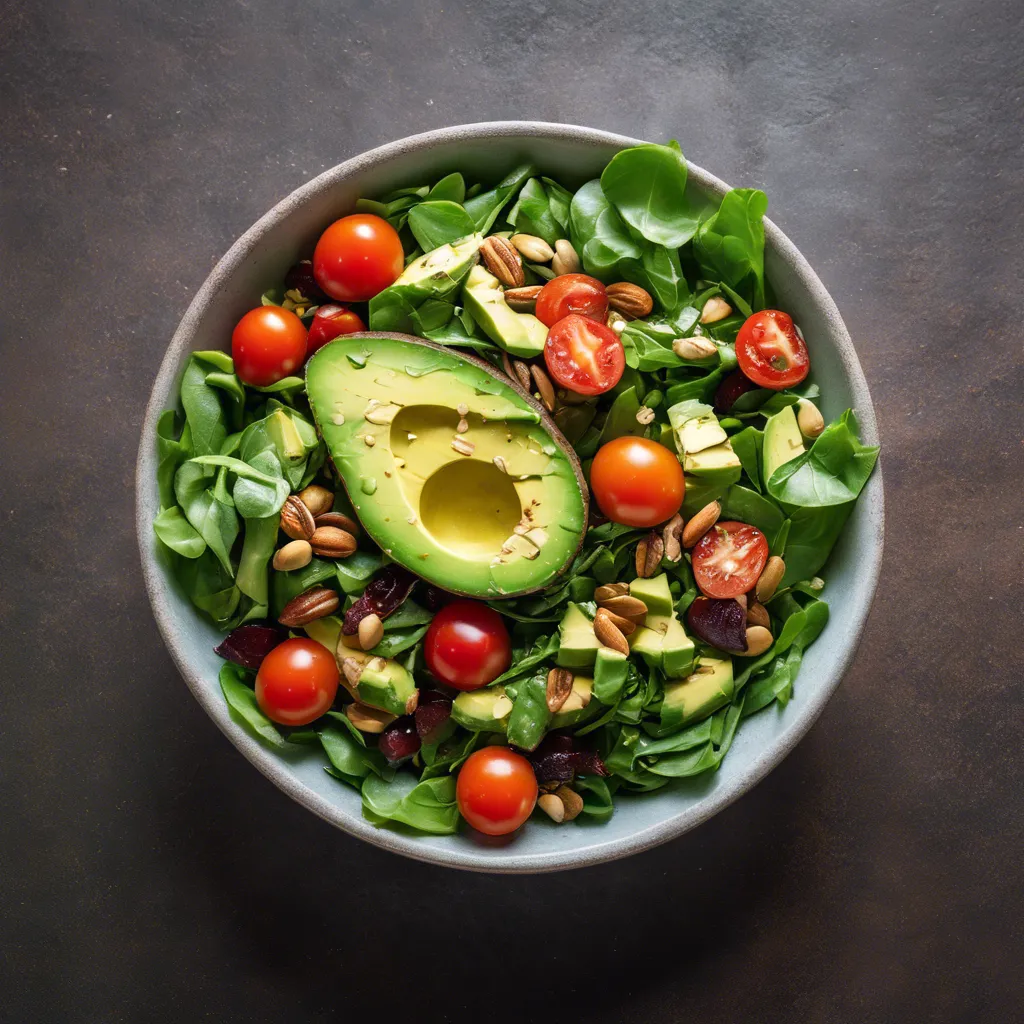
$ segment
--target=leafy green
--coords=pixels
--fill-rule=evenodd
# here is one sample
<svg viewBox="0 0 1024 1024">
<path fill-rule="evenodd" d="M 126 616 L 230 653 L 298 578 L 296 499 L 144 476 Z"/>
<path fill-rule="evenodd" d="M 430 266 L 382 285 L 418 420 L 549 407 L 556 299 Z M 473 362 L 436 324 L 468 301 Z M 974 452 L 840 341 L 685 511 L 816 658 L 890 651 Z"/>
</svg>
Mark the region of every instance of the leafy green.
<svg viewBox="0 0 1024 1024">
<path fill-rule="evenodd" d="M 463 206 L 449 200 L 439 200 L 420 203 L 411 210 L 408 217 L 408 226 L 422 249 L 426 252 L 445 244 L 458 240 L 474 233 L 475 225 L 473 219 Z"/>
<path fill-rule="evenodd" d="M 257 702 L 254 691 L 245 682 L 247 675 L 246 670 L 231 662 L 225 662 L 219 673 L 219 681 L 222 691 L 231 711 L 232 717 L 243 724 L 260 740 L 273 746 L 279 747 L 284 745 L 284 738 L 272 721 L 264 715 Z"/>
<path fill-rule="evenodd" d="M 639 245 L 630 235 L 625 223 L 606 198 L 599 180 L 595 179 L 581 187 L 574 195 L 570 209 L 571 239 L 587 273 L 602 279 L 609 279 L 620 261 L 626 259 L 640 259 L 642 251 Z"/>
<path fill-rule="evenodd" d="M 485 234 L 489 232 L 499 214 L 511 197 L 535 171 L 532 165 L 526 164 L 513 169 L 494 189 L 478 194 L 467 200 L 463 206 L 472 219 L 476 230 Z"/>
<path fill-rule="evenodd" d="M 508 739 L 510 744 L 522 749 L 532 751 L 537 747 L 547 728 L 552 716 L 546 705 L 546 682 L 547 672 L 543 671 L 532 676 L 519 684 L 517 694 L 508 721 Z"/>
<path fill-rule="evenodd" d="M 456 781 L 452 775 L 433 778 L 418 782 L 413 775 L 401 771 L 389 783 L 373 773 L 364 778 L 361 790 L 364 817 L 378 825 L 388 822 L 397 822 L 431 834 L 451 834 L 458 830 L 459 816 L 455 793 Z"/>
<path fill-rule="evenodd" d="M 763 310 L 765 303 L 764 266 L 764 216 L 767 210 L 767 196 L 757 189 L 733 189 L 726 193 L 717 212 L 701 224 L 694 240 L 694 253 L 706 279 L 721 282 L 737 292 L 748 302 L 753 310 Z"/>
<path fill-rule="evenodd" d="M 572 195 L 550 178 L 531 178 L 524 186 L 513 209 L 509 212 L 508 221 L 520 233 L 535 235 L 542 238 L 553 246 L 557 240 L 568 237 L 569 232 L 569 213 Z"/>
<path fill-rule="evenodd" d="M 191 559 L 198 558 L 206 549 L 207 545 L 201 534 L 190 524 L 179 507 L 175 505 L 165 509 L 154 519 L 154 529 L 159 539 L 168 547 L 183 557 Z"/>
</svg>

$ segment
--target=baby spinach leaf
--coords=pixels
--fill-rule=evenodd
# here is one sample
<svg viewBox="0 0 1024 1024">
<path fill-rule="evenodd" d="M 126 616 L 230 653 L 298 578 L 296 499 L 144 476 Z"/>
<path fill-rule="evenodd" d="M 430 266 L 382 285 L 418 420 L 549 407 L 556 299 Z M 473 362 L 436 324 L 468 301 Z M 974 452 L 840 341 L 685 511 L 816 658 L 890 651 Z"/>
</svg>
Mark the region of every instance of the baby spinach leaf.
<svg viewBox="0 0 1024 1024">
<path fill-rule="evenodd" d="M 581 187 L 573 197 L 570 210 L 571 238 L 586 271 L 594 276 L 606 279 L 622 259 L 639 259 L 643 253 L 639 245 L 631 236 L 624 222 L 606 198 L 599 180 L 595 179 Z"/>
<path fill-rule="evenodd" d="M 480 193 L 466 200 L 463 208 L 473 220 L 476 231 L 487 234 L 501 211 L 512 196 L 534 172 L 532 165 L 526 164 L 514 169 L 494 188 L 486 192 Z"/>
<path fill-rule="evenodd" d="M 154 521 L 154 530 L 161 542 L 181 556 L 191 559 L 198 558 L 206 548 L 206 542 L 198 532 L 188 521 L 179 507 L 174 504 L 161 512 Z"/>
<path fill-rule="evenodd" d="M 674 142 L 668 145 L 646 144 L 624 150 L 615 155 L 603 171 L 600 181 L 604 193 L 626 223 L 648 241 L 676 250 L 693 237 L 698 228 L 698 215 L 686 199 L 687 166 L 678 144 Z"/>
<path fill-rule="evenodd" d="M 509 214 L 509 223 L 513 225 L 517 232 L 539 236 L 552 245 L 558 240 L 566 237 L 568 232 L 568 212 L 572 197 L 566 190 L 549 179 L 531 178 L 524 186 L 513 209 Z"/>
<path fill-rule="evenodd" d="M 229 575 L 233 576 L 234 570 L 230 556 L 230 552 L 239 532 L 238 518 L 233 507 L 216 497 L 210 486 L 211 478 L 207 476 L 207 468 L 194 460 L 182 464 L 175 475 L 175 493 L 178 503 L 187 519 L 204 540 Z"/>
<path fill-rule="evenodd" d="M 161 507 L 167 508 L 175 504 L 173 477 L 181 463 L 192 457 L 194 453 L 191 441 L 191 432 L 187 422 L 179 429 L 179 417 L 175 410 L 166 410 L 160 415 L 157 425 L 157 451 L 158 459 L 157 478 Z"/>
<path fill-rule="evenodd" d="M 678 251 L 664 246 L 648 244 L 644 247 L 640 261 L 623 260 L 619 269 L 624 279 L 645 288 L 666 312 L 677 310 L 689 293 L 688 287 L 682 271 Z"/>
<path fill-rule="evenodd" d="M 426 197 L 427 202 L 445 200 L 460 204 L 464 202 L 466 195 L 466 187 L 462 173 L 454 172 L 439 180 L 430 190 Z"/>
<path fill-rule="evenodd" d="M 387 781 L 394 777 L 394 769 L 389 767 L 384 757 L 378 750 L 369 748 L 343 714 L 329 713 L 330 720 L 318 726 L 316 732 L 322 746 L 333 767 L 353 786 L 360 788 L 362 780 L 372 773 Z"/>
<path fill-rule="evenodd" d="M 554 657 L 559 648 L 559 637 L 557 633 L 539 636 L 530 649 L 518 653 L 509 669 L 494 680 L 490 685 L 497 686 L 516 679 L 533 671 L 535 667 Z"/>
<path fill-rule="evenodd" d="M 179 562 L 177 569 L 177 574 L 182 586 L 195 606 L 205 613 L 218 625 L 226 629 L 234 627 L 233 617 L 240 603 L 241 593 L 235 585 L 231 572 L 225 569 L 219 559 L 209 548 L 198 558 Z"/>
<path fill-rule="evenodd" d="M 764 308 L 765 298 L 764 269 L 764 233 L 763 218 L 767 208 L 767 198 L 762 191 L 754 189 L 732 189 L 724 196 L 718 211 L 701 224 L 694 240 L 694 253 L 707 279 L 719 281 L 740 293 L 757 310 Z"/>
<path fill-rule="evenodd" d="M 210 360 L 211 355 L 220 356 L 224 353 L 194 353 L 185 368 L 180 389 L 181 401 L 189 428 L 193 451 L 198 455 L 214 454 L 218 451 L 228 432 L 219 390 L 207 384 L 206 378 L 211 371 L 211 361 L 215 370 L 224 372 L 222 363 Z"/>
<path fill-rule="evenodd" d="M 392 820 L 432 834 L 451 834 L 458 830 L 459 815 L 455 797 L 456 779 L 448 775 L 418 782 L 413 775 L 401 771 L 389 783 L 372 773 L 364 781 L 361 789 L 364 817 L 378 826 Z"/>
<path fill-rule="evenodd" d="M 710 739 L 706 744 L 691 751 L 663 756 L 648 766 L 647 770 L 656 775 L 671 778 L 687 777 L 699 774 L 717 765 L 720 760 Z"/>
<path fill-rule="evenodd" d="M 573 787 L 583 798 L 583 809 L 580 816 L 576 820 L 581 824 L 588 819 L 595 823 L 604 823 L 612 817 L 614 809 L 611 789 L 607 780 L 597 776 L 581 776 L 574 781 Z"/>
<path fill-rule="evenodd" d="M 238 477 L 232 496 L 239 512 L 246 518 L 262 518 L 279 512 L 290 491 L 288 482 L 281 475 L 274 475 L 244 461 L 228 456 L 210 455 L 193 458 L 192 464 L 203 466 L 216 466 L 226 468 Z M 272 453 L 265 452 L 252 461 L 269 469 L 268 454 L 279 470 L 280 465 Z M 238 507 L 240 499 L 244 507 Z M 238 486 L 244 483 L 249 486 Z"/>
<path fill-rule="evenodd" d="M 676 337 L 675 333 L 668 329 L 655 325 L 645 324 L 641 320 L 628 323 L 621 336 L 627 365 L 643 372 L 651 372 L 665 368 L 679 368 L 683 362 L 672 349 L 672 344 Z"/>
<path fill-rule="evenodd" d="M 768 538 L 773 538 L 781 528 L 785 518 L 782 512 L 772 500 L 738 484 L 734 484 L 727 491 L 722 504 L 722 519 L 740 521 L 756 527 Z"/>
<path fill-rule="evenodd" d="M 826 428 L 808 451 L 779 467 L 773 474 L 767 485 L 768 492 L 778 501 L 807 508 L 841 505 L 856 499 L 867 480 L 877 460 L 879 447 L 862 445 L 857 435 L 857 424 L 852 410 L 847 410 L 841 417 Z"/>
<path fill-rule="evenodd" d="M 474 233 L 475 227 L 473 219 L 462 206 L 449 200 L 422 202 L 410 211 L 408 219 L 408 227 L 425 252 L 465 237 Z"/>
<path fill-rule="evenodd" d="M 552 716 L 546 705 L 546 672 L 540 672 L 519 684 L 518 693 L 508 720 L 508 740 L 510 744 L 524 750 L 530 751 L 535 750 L 549 725 Z"/>
<path fill-rule="evenodd" d="M 755 490 L 762 492 L 761 472 L 763 441 L 763 431 L 753 427 L 749 426 L 730 437 L 730 442 L 734 452 L 740 460 L 743 469 L 750 480 Z"/>
<path fill-rule="evenodd" d="M 273 515 L 265 518 L 246 518 L 243 542 L 235 584 L 241 592 L 252 600 L 254 607 L 252 614 L 265 617 L 269 610 L 269 566 L 274 553 L 279 527 L 279 516 Z"/>
<path fill-rule="evenodd" d="M 266 717 L 258 705 L 254 691 L 243 681 L 246 677 L 245 670 L 229 661 L 220 667 L 219 680 L 222 691 L 234 718 L 243 724 L 262 741 L 276 747 L 282 747 L 285 742 L 284 738 L 270 719 Z"/>
</svg>

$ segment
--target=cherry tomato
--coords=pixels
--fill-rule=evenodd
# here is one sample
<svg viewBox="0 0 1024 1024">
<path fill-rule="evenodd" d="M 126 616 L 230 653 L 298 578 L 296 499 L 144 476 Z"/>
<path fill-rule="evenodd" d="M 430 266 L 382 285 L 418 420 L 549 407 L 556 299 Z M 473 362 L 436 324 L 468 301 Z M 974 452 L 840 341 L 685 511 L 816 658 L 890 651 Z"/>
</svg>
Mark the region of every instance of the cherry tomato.
<svg viewBox="0 0 1024 1024">
<path fill-rule="evenodd" d="M 257 674 L 255 688 L 257 702 L 264 713 L 274 722 L 289 726 L 301 726 L 311 723 L 328 711 L 334 702 L 339 682 L 338 668 L 330 651 L 318 642 L 303 638 L 292 638 L 284 641 L 272 650 L 263 660 Z"/>
<path fill-rule="evenodd" d="M 500 615 L 484 603 L 468 600 L 457 600 L 442 608 L 434 617 L 426 634 L 424 652 L 428 668 L 441 681 L 459 690 L 474 690 L 491 682 L 509 667 L 511 660 L 511 646 L 508 632 Z"/>
<path fill-rule="evenodd" d="M 329 304 L 318 306 L 309 329 L 306 354 L 307 358 L 328 342 L 339 336 L 365 331 L 365 325 L 358 315 L 345 307 Z"/>
<path fill-rule="evenodd" d="M 797 332 L 791 316 L 783 312 L 769 309 L 760 311 L 748 318 L 739 330 L 735 346 L 738 364 L 745 375 L 761 387 L 780 390 L 794 386 L 804 380 L 809 373 L 810 363 L 807 346 Z"/>
<path fill-rule="evenodd" d="M 587 275 L 575 273 L 562 275 L 551 280 L 541 289 L 536 302 L 536 315 L 548 328 L 552 327 L 561 319 L 571 314 L 579 314 L 604 324 L 607 316 L 608 302 L 605 286 L 598 280 Z"/>
<path fill-rule="evenodd" d="M 525 757 L 505 747 L 491 746 L 476 751 L 467 758 L 460 771 L 457 780 L 457 799 L 460 812 L 465 820 L 474 828 L 488 835 L 496 836 L 511 833 L 520 827 L 532 813 L 538 796 L 538 784 L 532 767 Z"/>
<path fill-rule="evenodd" d="M 564 317 L 549 329 L 545 345 L 544 356 L 549 373 L 559 385 L 580 394 L 591 396 L 602 394 L 615 386 L 622 376 L 625 366 L 625 356 L 621 340 L 608 326 L 578 314 L 571 314 Z"/>
<path fill-rule="evenodd" d="M 393 283 L 404 269 L 404 254 L 398 232 L 383 219 L 371 214 L 354 214 L 340 219 L 327 228 L 318 241 L 313 255 L 313 265 L 316 281 L 326 294 L 340 302 L 355 302 L 368 300 Z"/>
<path fill-rule="evenodd" d="M 685 487 L 683 470 L 675 454 L 663 445 L 645 438 L 624 436 L 604 444 L 595 455 L 590 472 L 591 490 L 603 514 L 612 521 L 634 527 L 652 527 L 670 518 L 678 511 L 683 499 Z"/>
<path fill-rule="evenodd" d="M 275 383 L 292 373 L 301 366 L 306 356 L 307 330 L 295 313 L 278 306 L 261 306 L 247 312 L 237 324 L 232 335 L 232 353 L 235 371 L 243 383 L 255 386 L 267 386 Z"/>
<path fill-rule="evenodd" d="M 738 597 L 754 587 L 764 568 L 769 555 L 768 543 L 763 533 L 755 527 L 735 521 L 719 521 L 701 538 L 692 552 L 692 568 L 697 585 L 706 596 L 721 599 Z"/>
</svg>

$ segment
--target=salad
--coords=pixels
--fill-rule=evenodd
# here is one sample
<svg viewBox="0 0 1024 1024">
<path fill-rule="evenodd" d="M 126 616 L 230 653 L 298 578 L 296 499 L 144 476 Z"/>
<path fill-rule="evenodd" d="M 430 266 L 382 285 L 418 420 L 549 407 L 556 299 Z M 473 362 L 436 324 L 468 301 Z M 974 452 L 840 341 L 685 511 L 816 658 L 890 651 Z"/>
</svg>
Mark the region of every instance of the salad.
<svg viewBox="0 0 1024 1024">
<path fill-rule="evenodd" d="M 823 568 L 877 459 L 878 449 L 861 444 L 852 410 L 825 424 L 811 370 L 815 343 L 777 303 L 764 272 L 764 193 L 735 188 L 715 204 L 687 185 L 687 163 L 674 143 L 641 145 L 617 153 L 598 177 L 574 191 L 530 166 L 517 167 L 493 187 L 453 174 L 359 202 L 236 324 L 227 351 L 193 352 L 181 381 L 180 408 L 163 413 L 158 426 L 160 512 L 154 524 L 169 569 L 198 610 L 222 630 L 220 684 L 233 716 L 272 748 L 308 748 L 338 782 L 360 790 L 365 818 L 376 824 L 444 835 L 467 825 L 491 836 L 514 832 L 528 820 L 605 822 L 619 793 L 644 793 L 719 767 L 745 717 L 792 700 L 803 653 L 828 621 Z"/>
</svg>

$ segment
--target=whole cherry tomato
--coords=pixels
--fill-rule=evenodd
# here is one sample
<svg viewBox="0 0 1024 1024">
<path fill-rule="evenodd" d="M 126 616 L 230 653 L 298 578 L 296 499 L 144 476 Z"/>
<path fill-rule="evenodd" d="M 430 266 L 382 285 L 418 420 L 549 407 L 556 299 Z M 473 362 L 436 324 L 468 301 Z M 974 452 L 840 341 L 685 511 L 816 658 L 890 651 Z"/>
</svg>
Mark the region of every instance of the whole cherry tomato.
<svg viewBox="0 0 1024 1024">
<path fill-rule="evenodd" d="M 605 287 L 598 279 L 579 273 L 561 275 L 547 282 L 540 291 L 536 301 L 536 315 L 548 328 L 552 327 L 561 319 L 571 314 L 579 314 L 604 324 L 607 316 L 608 300 Z"/>
<path fill-rule="evenodd" d="M 292 373 L 302 365 L 306 352 L 306 328 L 296 314 L 281 307 L 271 305 L 258 307 L 245 313 L 232 332 L 232 350 L 235 372 L 243 383 L 255 386 L 267 386 L 275 383 Z"/>
<path fill-rule="evenodd" d="M 328 342 L 339 336 L 365 331 L 365 326 L 359 315 L 344 307 L 331 304 L 326 304 L 318 307 L 309 329 L 307 341 L 307 358 Z"/>
<path fill-rule="evenodd" d="M 491 746 L 476 751 L 468 757 L 458 773 L 456 793 L 459 809 L 464 819 L 474 828 L 488 835 L 505 835 L 518 829 L 532 813 L 538 796 L 538 784 L 532 767 L 525 757 L 505 747 Z"/>
<path fill-rule="evenodd" d="M 509 667 L 511 659 L 511 645 L 508 632 L 500 615 L 482 602 L 457 599 L 436 613 L 425 636 L 424 653 L 428 668 L 439 680 L 459 690 L 473 690 L 490 683 Z"/>
<path fill-rule="evenodd" d="M 810 364 L 807 346 L 798 333 L 791 317 L 784 312 L 769 309 L 757 312 L 747 319 L 738 332 L 735 348 L 739 367 L 747 377 L 761 387 L 780 390 L 794 386 L 804 380 L 808 375 Z"/>
<path fill-rule="evenodd" d="M 571 314 L 564 317 L 549 329 L 544 350 L 545 361 L 551 377 L 561 386 L 577 393 L 589 396 L 599 395 L 613 388 L 621 379 L 625 366 L 625 355 L 621 339 L 606 325 L 578 314 Z"/>
<path fill-rule="evenodd" d="M 256 676 L 255 689 L 257 701 L 264 714 L 273 721 L 286 726 L 301 726 L 311 723 L 327 712 L 334 702 L 339 682 L 339 675 L 336 662 L 330 651 L 318 642 L 304 638 L 290 638 L 279 644 L 263 660 Z"/>
<path fill-rule="evenodd" d="M 339 302 L 367 301 L 393 283 L 404 269 L 404 253 L 398 233 L 386 220 L 371 214 L 354 214 L 340 219 L 326 229 L 317 243 L 313 258 L 313 267 L 316 281 L 327 295 Z"/>
<path fill-rule="evenodd" d="M 692 552 L 692 567 L 696 583 L 702 592 L 709 597 L 722 599 L 738 597 L 755 587 L 769 557 L 769 546 L 764 534 L 755 527 L 735 521 L 719 521 L 698 542 Z"/>
<path fill-rule="evenodd" d="M 597 451 L 591 467 L 590 484 L 594 497 L 603 514 L 612 521 L 634 527 L 652 527 L 672 517 L 682 504 L 685 487 L 683 471 L 676 455 L 663 445 L 645 438 L 626 436 L 607 442 Z"/>
</svg>

